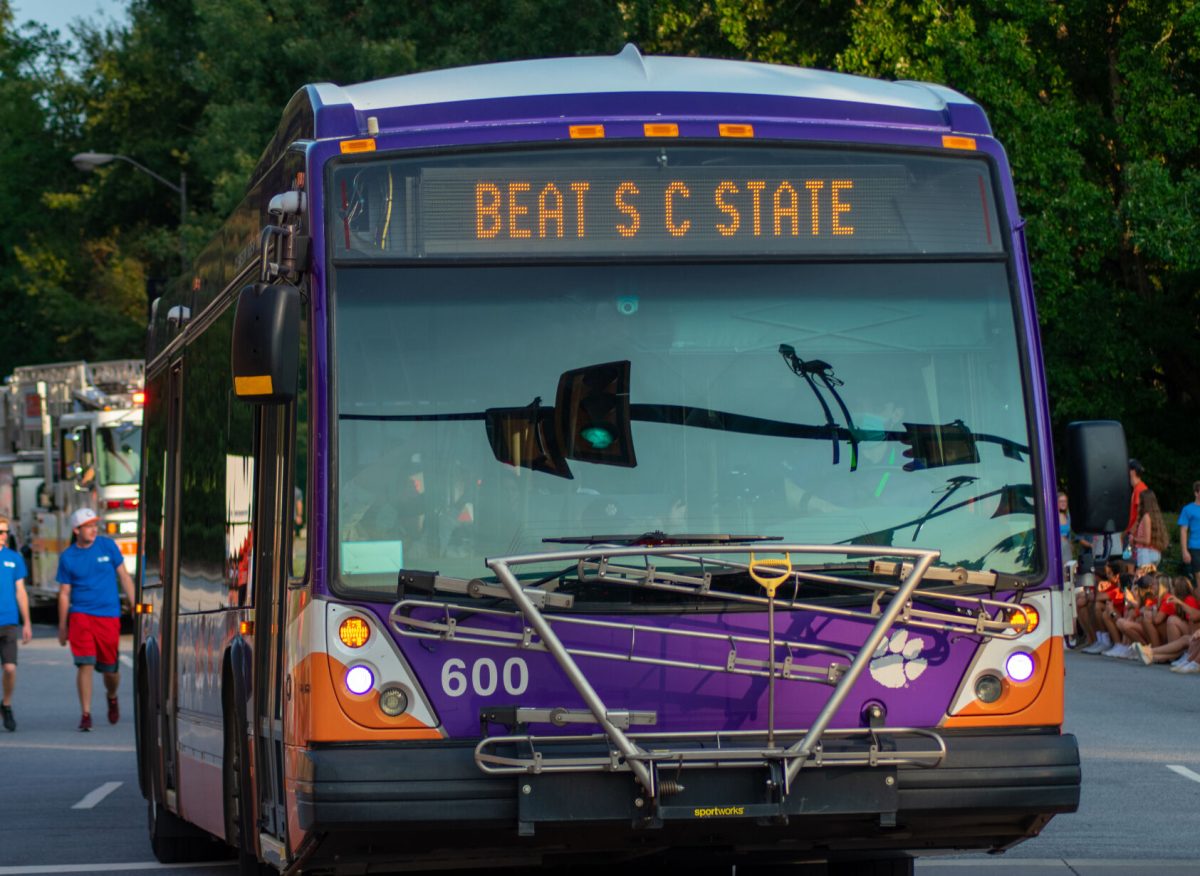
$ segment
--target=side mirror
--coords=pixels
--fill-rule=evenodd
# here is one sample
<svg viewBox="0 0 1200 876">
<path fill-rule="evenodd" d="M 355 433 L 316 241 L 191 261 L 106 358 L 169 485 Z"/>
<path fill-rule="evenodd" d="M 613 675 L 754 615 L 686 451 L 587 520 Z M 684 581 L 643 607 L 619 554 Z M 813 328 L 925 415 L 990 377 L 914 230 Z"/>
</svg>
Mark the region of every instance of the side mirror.
<svg viewBox="0 0 1200 876">
<path fill-rule="evenodd" d="M 1129 481 L 1127 448 L 1123 427 L 1118 421 L 1074 421 L 1067 426 L 1067 447 L 1069 506 L 1073 528 L 1078 532 L 1107 534 L 1123 531 L 1128 518 L 1131 489 Z"/>
<path fill-rule="evenodd" d="M 300 293 L 296 287 L 258 283 L 243 287 L 237 303 L 233 330 L 231 360 L 235 394 L 239 399 L 253 403 L 286 403 L 296 398 L 299 351 Z"/>
</svg>

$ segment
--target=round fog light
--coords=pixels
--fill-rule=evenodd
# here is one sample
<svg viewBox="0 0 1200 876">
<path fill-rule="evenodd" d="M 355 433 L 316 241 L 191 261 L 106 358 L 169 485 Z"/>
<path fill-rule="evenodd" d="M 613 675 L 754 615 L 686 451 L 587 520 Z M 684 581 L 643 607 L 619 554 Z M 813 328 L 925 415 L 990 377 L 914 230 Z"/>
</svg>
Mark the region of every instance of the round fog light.
<svg viewBox="0 0 1200 876">
<path fill-rule="evenodd" d="M 984 703 L 994 703 L 999 699 L 1003 690 L 1002 680 L 996 676 L 991 674 L 981 676 L 976 682 L 975 687 L 975 692 L 977 699 Z"/>
<path fill-rule="evenodd" d="M 371 690 L 374 684 L 373 672 L 366 666 L 361 664 L 353 666 L 346 672 L 345 683 L 348 690 L 355 695 L 362 695 Z"/>
<path fill-rule="evenodd" d="M 1034 661 L 1032 655 L 1026 652 L 1019 651 L 1012 654 L 1007 658 L 1005 666 L 1006 673 L 1014 682 L 1023 682 L 1029 680 L 1034 673 Z"/>
<path fill-rule="evenodd" d="M 402 689 L 395 687 L 390 687 L 383 690 L 380 695 L 379 704 L 380 709 L 388 716 L 395 717 L 406 712 L 408 705 L 408 697 Z"/>
</svg>

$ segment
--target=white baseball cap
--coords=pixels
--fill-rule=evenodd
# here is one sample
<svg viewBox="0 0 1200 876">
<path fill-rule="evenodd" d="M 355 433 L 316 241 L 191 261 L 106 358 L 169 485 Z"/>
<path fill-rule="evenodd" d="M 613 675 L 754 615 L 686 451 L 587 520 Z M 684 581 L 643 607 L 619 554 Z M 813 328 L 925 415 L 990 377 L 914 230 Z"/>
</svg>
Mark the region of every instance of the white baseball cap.
<svg viewBox="0 0 1200 876">
<path fill-rule="evenodd" d="M 95 511 L 89 508 L 80 508 L 71 515 L 70 522 L 71 529 L 74 530 L 87 523 L 97 519 L 97 515 Z"/>
</svg>

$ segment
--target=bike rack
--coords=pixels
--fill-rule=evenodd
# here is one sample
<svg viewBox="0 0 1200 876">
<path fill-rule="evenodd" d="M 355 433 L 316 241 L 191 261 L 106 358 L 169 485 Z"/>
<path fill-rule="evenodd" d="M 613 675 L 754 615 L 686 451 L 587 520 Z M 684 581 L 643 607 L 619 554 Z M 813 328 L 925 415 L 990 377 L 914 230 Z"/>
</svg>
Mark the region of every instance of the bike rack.
<svg viewBox="0 0 1200 876">
<path fill-rule="evenodd" d="M 1023 589 L 1016 583 L 1017 602 L 941 591 L 921 591 L 922 602 L 940 607 L 913 607 L 913 594 L 925 578 L 997 587 L 1000 575 L 933 568 L 939 551 L 888 547 L 759 543 L 753 545 L 732 543 L 685 546 L 589 546 L 580 550 L 517 555 L 486 560 L 500 585 L 436 577 L 433 589 L 479 597 L 505 595 L 517 611 L 422 599 L 403 599 L 393 606 L 388 621 L 399 636 L 549 652 L 585 704 L 586 709 L 511 708 L 513 723 L 599 724 L 601 733 L 567 736 L 506 735 L 485 737 L 475 748 L 475 761 L 488 774 L 537 774 L 563 772 L 630 772 L 652 802 L 681 788 L 677 782 L 659 780 L 659 769 L 768 768 L 777 771 L 783 797 L 802 769 L 833 766 L 938 766 L 946 755 L 945 742 L 937 732 L 924 728 L 880 727 L 829 729 L 830 723 L 894 625 L 990 638 L 1016 638 L 1027 631 L 1011 619 Z M 776 730 L 770 709 L 767 731 L 657 733 L 629 732 L 632 727 L 657 723 L 655 714 L 609 707 L 579 667 L 576 658 L 591 658 L 769 678 L 772 702 L 775 682 L 810 682 L 832 687 L 828 698 L 809 728 Z M 857 651 L 774 638 L 773 622 L 767 638 L 655 627 L 647 624 L 574 617 L 561 611 L 572 606 L 571 596 L 520 583 L 515 567 L 571 562 L 579 582 L 677 593 L 703 599 L 765 606 L 772 615 L 776 608 L 872 622 L 872 629 Z M 637 654 L 636 645 L 656 636 L 663 642 L 686 639 L 726 645 L 724 660 L 700 661 Z M 831 572 L 793 568 L 792 554 L 874 559 L 867 567 L 879 580 L 859 580 Z M 868 607 L 833 606 L 799 599 L 804 583 L 818 583 L 871 595 Z M 565 645 L 556 630 L 596 628 L 627 633 L 622 647 L 586 648 Z M 719 589 L 719 572 L 745 572 L 764 587 L 765 596 Z M 661 560 L 697 566 L 697 575 L 656 567 Z M 738 648 L 768 645 L 767 660 L 747 658 Z M 796 663 L 797 657 L 825 657 L 822 667 Z M 580 747 L 603 747 L 603 753 L 581 754 Z M 777 595 L 784 584 L 790 587 L 790 597 Z M 823 740 L 840 742 L 831 750 Z M 780 647 L 788 656 L 777 660 Z"/>
</svg>

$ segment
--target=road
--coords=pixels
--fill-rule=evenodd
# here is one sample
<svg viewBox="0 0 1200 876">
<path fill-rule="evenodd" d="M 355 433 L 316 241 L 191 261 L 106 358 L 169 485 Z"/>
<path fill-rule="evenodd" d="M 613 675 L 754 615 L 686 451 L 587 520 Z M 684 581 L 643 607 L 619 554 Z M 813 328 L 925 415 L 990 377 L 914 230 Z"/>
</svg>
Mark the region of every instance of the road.
<svg viewBox="0 0 1200 876">
<path fill-rule="evenodd" d="M 1115 876 L 1119 874 L 1200 874 L 1200 676 L 1175 676 L 1163 668 L 1072 654 L 1067 659 L 1067 727 L 1080 738 L 1085 786 L 1079 813 L 1054 819 L 1041 836 L 999 857 L 980 855 L 921 860 L 916 869 L 921 876 L 986 876 L 1011 872 L 1020 876 Z M 99 689 L 93 706 L 98 725 L 90 734 L 78 734 L 74 674 L 68 651 L 57 644 L 52 626 L 38 625 L 33 643 L 21 650 L 16 706 L 17 733 L 0 732 L 0 876 L 85 873 L 119 874 L 168 869 L 172 875 L 233 873 L 233 863 L 163 867 L 154 861 L 145 829 L 145 805 L 138 791 L 134 755 L 128 637 L 123 638 L 122 721 L 114 727 L 105 722 Z"/>
</svg>

